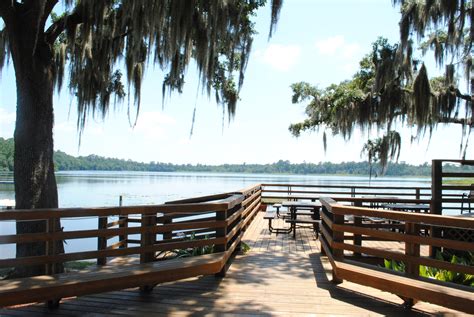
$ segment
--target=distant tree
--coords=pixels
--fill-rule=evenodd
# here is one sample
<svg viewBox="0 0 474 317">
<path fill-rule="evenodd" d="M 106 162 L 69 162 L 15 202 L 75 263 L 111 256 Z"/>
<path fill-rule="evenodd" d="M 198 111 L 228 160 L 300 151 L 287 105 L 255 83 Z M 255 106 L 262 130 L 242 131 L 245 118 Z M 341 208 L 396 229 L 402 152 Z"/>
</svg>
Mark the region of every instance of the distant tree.
<svg viewBox="0 0 474 317">
<path fill-rule="evenodd" d="M 365 143 L 362 150 L 362 154 L 367 156 L 369 167 L 369 185 L 371 180 L 374 165 L 379 164 L 380 166 L 380 174 L 384 174 L 386 170 L 388 163 L 387 159 L 394 160 L 398 160 L 400 154 L 400 150 L 401 140 L 399 133 L 395 131 L 391 131 L 386 135 L 382 137 L 372 140 L 369 139 L 367 143 Z M 375 176 L 379 175 L 375 172 Z"/>
<path fill-rule="evenodd" d="M 390 45 L 386 39 L 379 38 L 373 45 L 372 52 L 361 60 L 359 71 L 349 80 L 321 89 L 304 82 L 292 84 L 293 96 L 292 103 L 309 102 L 306 108 L 307 117 L 303 122 L 292 124 L 289 128 L 293 135 L 297 136 L 303 131 L 324 128 L 323 140 L 326 147 L 326 129 L 336 135 L 342 135 L 345 140 L 350 139 L 354 130 L 358 128 L 363 131 L 373 129 L 387 133 L 394 128 L 394 123 L 404 126 L 417 128 L 417 137 L 423 137 L 427 132 L 430 137 L 432 132 L 440 124 L 459 124 L 464 128 L 460 146 L 462 158 L 466 156 L 470 133 L 474 126 L 474 108 L 473 104 L 474 80 L 472 64 L 474 29 L 474 11 L 471 0 L 425 0 L 393 0 L 401 6 L 400 44 Z M 433 51 L 438 65 L 445 68 L 445 76 L 430 78 L 423 59 L 427 51 Z M 421 50 L 421 56 L 414 55 L 414 37 L 418 42 L 418 46 Z"/>
<path fill-rule="evenodd" d="M 236 0 L 218 1 L 196 0 L 80 0 L 0 0 L 0 13 L 4 26 L 0 33 L 0 68 L 11 56 L 15 73 L 17 93 L 17 111 L 14 137 L 15 143 L 14 170 L 16 208 L 22 209 L 58 207 L 57 187 L 54 175 L 53 152 L 53 88 L 61 89 L 67 66 L 70 92 L 76 97 L 78 113 L 78 127 L 82 131 L 90 115 L 104 117 L 112 105 L 124 99 L 128 86 L 137 114 L 140 108 L 140 93 L 146 65 L 155 63 L 167 73 L 162 87 L 164 94 L 165 90 L 182 92 L 184 81 L 184 75 L 191 60 L 195 61 L 203 87 L 208 94 L 214 91 L 218 103 L 225 105 L 230 116 L 234 114 L 240 88 L 242 84 L 255 30 L 251 18 L 259 7 L 265 4 L 266 0 Z M 45 243 L 17 244 L 17 257 L 45 254 Z M 17 234 L 45 231 L 45 222 L 17 222 Z M 282 0 L 272 0 L 272 16 L 270 35 L 277 20 Z M 20 275 L 39 274 L 43 272 L 43 266 L 26 268 Z M 122 69 L 126 70 L 126 87 L 122 82 Z M 61 1 L 59 12 L 53 11 Z"/>
</svg>

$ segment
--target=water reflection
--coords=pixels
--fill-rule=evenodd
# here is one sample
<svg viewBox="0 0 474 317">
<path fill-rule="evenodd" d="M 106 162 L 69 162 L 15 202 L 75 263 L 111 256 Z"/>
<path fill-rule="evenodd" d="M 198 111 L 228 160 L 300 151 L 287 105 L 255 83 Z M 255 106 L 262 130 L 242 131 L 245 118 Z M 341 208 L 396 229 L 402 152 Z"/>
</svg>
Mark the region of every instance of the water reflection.
<svg viewBox="0 0 474 317">
<path fill-rule="evenodd" d="M 347 185 L 368 185 L 368 177 L 342 176 L 285 175 L 250 174 L 172 173 L 150 172 L 102 172 L 81 171 L 77 172 L 57 172 L 57 178 L 60 207 L 86 207 L 117 206 L 119 202 L 119 196 L 123 196 L 123 205 L 159 204 L 164 202 L 196 196 L 235 191 L 257 183 L 271 183 L 278 182 L 285 183 Z M 430 186 L 430 178 L 378 178 L 371 181 L 371 185 L 412 186 Z M 74 219 L 61 221 L 65 231 L 97 228 L 97 218 Z M 97 239 L 80 239 L 66 241 L 65 248 L 67 252 L 94 250 L 97 246 Z M 0 199 L 14 199 L 14 189 L 12 173 L 0 173 Z M 0 222 L 0 234 L 15 234 L 15 227 L 14 222 Z M 14 257 L 14 245 L 0 245 L 0 258 Z M 112 243 L 117 241 L 108 241 Z"/>
<path fill-rule="evenodd" d="M 163 203 L 165 201 L 237 190 L 256 183 L 275 182 L 310 184 L 368 185 L 368 177 L 350 176 L 283 175 L 255 174 L 197 173 L 138 172 L 114 172 L 79 171 L 75 172 L 56 172 L 58 185 L 59 201 L 60 207 L 75 207 L 114 206 L 118 204 L 119 196 L 123 196 L 125 205 L 151 204 Z M 429 186 L 430 178 L 392 178 L 384 177 L 371 180 L 371 185 L 412 186 Z M 0 173 L 0 199 L 14 199 L 14 187 L 12 181 L 13 177 L 11 173 Z"/>
</svg>

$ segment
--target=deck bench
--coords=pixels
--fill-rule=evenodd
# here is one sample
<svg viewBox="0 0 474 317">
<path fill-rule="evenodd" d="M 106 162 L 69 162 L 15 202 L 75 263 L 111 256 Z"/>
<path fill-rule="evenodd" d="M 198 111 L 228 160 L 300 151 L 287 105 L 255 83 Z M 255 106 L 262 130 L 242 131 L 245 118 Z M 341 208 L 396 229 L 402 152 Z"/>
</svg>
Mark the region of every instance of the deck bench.
<svg viewBox="0 0 474 317">
<path fill-rule="evenodd" d="M 216 253 L 192 257 L 145 263 L 121 263 L 117 265 L 106 265 L 99 268 L 70 273 L 64 273 L 53 275 L 46 275 L 24 278 L 0 280 L 0 307 L 44 301 L 52 308 L 56 307 L 62 298 L 119 290 L 127 288 L 141 287 L 144 291 L 150 291 L 155 284 L 172 281 L 200 275 L 207 275 L 219 273 L 226 262 L 227 256 L 225 252 Z"/>
<path fill-rule="evenodd" d="M 330 258 L 338 278 L 385 291 L 396 294 L 405 299 L 413 298 L 414 299 L 428 302 L 450 308 L 465 312 L 469 314 L 474 314 L 474 298 L 472 290 L 468 287 L 459 285 L 450 287 L 445 286 L 438 283 L 425 280 L 421 278 L 416 279 L 382 269 L 376 269 L 368 267 L 364 264 L 355 264 L 353 261 L 337 260 Z M 410 308 L 414 301 L 406 302 L 407 308 Z"/>
</svg>

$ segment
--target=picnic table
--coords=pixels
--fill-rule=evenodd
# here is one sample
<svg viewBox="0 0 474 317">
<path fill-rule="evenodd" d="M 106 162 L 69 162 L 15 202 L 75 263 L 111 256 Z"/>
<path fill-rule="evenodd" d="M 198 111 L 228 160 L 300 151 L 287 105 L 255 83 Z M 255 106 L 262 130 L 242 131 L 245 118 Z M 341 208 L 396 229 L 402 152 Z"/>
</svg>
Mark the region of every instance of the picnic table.
<svg viewBox="0 0 474 317">
<path fill-rule="evenodd" d="M 399 211 L 423 212 L 427 212 L 430 210 L 430 206 L 427 204 L 407 204 L 396 203 L 392 204 L 382 204 L 381 207 L 385 209 L 389 209 Z"/>
<path fill-rule="evenodd" d="M 322 206 L 319 201 L 315 202 L 295 201 L 285 201 L 287 202 L 282 202 L 281 206 L 288 207 L 290 215 L 289 219 L 286 220 L 286 222 L 291 224 L 289 232 L 293 232 L 293 237 L 296 238 L 296 224 L 312 224 L 318 236 L 319 229 L 320 217 L 319 212 Z M 310 210 L 311 219 L 297 219 L 298 214 L 298 210 Z"/>
</svg>

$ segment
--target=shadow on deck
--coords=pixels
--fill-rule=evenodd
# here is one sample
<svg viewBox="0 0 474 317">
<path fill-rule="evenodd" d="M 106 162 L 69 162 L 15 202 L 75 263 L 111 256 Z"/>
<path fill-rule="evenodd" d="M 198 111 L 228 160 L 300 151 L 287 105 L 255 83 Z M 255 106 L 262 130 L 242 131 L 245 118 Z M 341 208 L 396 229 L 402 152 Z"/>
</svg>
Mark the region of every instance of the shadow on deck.
<svg viewBox="0 0 474 317">
<path fill-rule="evenodd" d="M 58 310 L 49 311 L 43 304 L 30 305 L 0 310 L 0 316 L 75 316 L 125 315 L 144 316 L 170 315 L 177 316 L 197 316 L 206 314 L 217 315 L 224 314 L 266 316 L 293 316 L 313 314 L 344 315 L 425 315 L 456 314 L 456 312 L 442 307 L 425 303 L 416 304 L 413 310 L 409 311 L 401 308 L 402 300 L 395 295 L 348 282 L 336 286 L 330 282 L 331 277 L 330 266 L 326 257 L 320 255 L 319 243 L 310 228 L 298 228 L 296 241 L 288 234 L 269 234 L 266 223 L 260 213 L 244 235 L 244 241 L 252 248 L 247 254 L 236 256 L 225 278 L 219 279 L 211 275 L 158 285 L 151 294 L 140 294 L 137 289 L 132 289 L 67 299 L 63 299 Z M 283 226 L 286 224 L 276 222 L 275 226 Z"/>
</svg>

